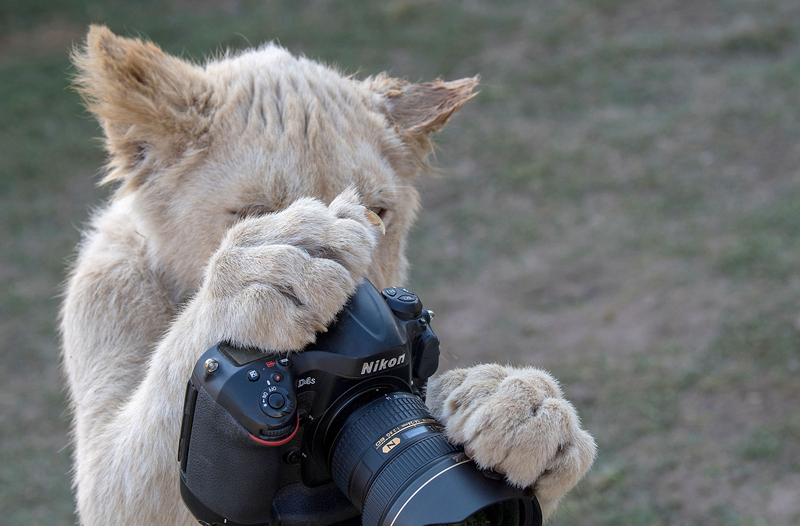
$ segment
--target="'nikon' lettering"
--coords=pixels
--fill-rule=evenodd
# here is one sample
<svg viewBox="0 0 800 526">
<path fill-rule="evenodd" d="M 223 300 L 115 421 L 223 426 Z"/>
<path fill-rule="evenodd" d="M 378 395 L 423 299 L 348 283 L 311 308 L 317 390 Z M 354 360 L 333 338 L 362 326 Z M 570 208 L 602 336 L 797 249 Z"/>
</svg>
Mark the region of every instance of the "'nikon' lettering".
<svg viewBox="0 0 800 526">
<path fill-rule="evenodd" d="M 392 368 L 405 362 L 405 352 L 394 358 L 388 359 L 382 359 L 363 363 L 360 375 L 369 374 L 375 372 L 391 368 Z"/>
</svg>

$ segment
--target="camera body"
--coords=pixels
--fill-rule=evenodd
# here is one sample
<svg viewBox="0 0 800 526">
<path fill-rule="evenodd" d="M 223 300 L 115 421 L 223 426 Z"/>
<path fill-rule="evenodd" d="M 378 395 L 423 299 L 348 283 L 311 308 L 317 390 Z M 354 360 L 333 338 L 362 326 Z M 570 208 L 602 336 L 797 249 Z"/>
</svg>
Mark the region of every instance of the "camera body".
<svg viewBox="0 0 800 526">
<path fill-rule="evenodd" d="M 460 448 L 447 443 L 442 426 L 428 412 L 420 396 L 428 378 L 438 368 L 439 340 L 430 327 L 432 312 L 425 310 L 416 295 L 405 288 L 391 287 L 378 292 L 366 279 L 327 331 L 300 353 L 273 353 L 237 347 L 221 342 L 206 351 L 197 363 L 187 387 L 179 447 L 180 487 L 184 502 L 201 524 L 282 526 L 359 524 L 359 514 L 365 526 L 443 524 L 456 522 L 471 514 L 476 503 L 492 507 L 503 501 L 501 513 L 524 517 L 513 524 L 533 524 L 541 514 L 531 492 L 515 489 L 478 471 Z M 465 506 L 453 506 L 438 519 L 423 500 L 439 483 L 450 489 L 460 484 L 475 495 Z"/>
</svg>

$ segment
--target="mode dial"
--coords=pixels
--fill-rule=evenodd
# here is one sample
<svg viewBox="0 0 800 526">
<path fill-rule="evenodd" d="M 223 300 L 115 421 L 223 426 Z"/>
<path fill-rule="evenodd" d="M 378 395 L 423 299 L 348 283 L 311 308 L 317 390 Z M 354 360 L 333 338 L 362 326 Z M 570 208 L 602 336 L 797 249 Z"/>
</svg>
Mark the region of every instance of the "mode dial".
<svg viewBox="0 0 800 526">
<path fill-rule="evenodd" d="M 286 389 L 282 387 L 271 385 L 263 390 L 260 397 L 260 405 L 263 412 L 268 416 L 272 418 L 278 419 L 293 412 L 295 408 L 294 396 Z"/>
</svg>

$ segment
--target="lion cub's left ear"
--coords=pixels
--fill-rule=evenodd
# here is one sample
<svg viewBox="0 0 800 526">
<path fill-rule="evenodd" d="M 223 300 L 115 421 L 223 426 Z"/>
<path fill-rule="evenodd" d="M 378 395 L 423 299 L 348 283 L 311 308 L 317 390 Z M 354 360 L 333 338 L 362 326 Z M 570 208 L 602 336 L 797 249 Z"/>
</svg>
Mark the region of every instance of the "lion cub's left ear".
<svg viewBox="0 0 800 526">
<path fill-rule="evenodd" d="M 430 135 L 444 127 L 452 115 L 477 94 L 474 90 L 479 82 L 479 76 L 447 82 L 439 79 L 432 82 L 414 84 L 382 74 L 373 78 L 369 78 L 364 81 L 368 90 L 378 95 L 381 109 L 406 143 L 414 147 L 419 155 L 426 156 L 431 150 Z"/>
<path fill-rule="evenodd" d="M 85 46 L 73 53 L 72 59 L 78 70 L 75 83 L 89 110 L 97 116 L 106 136 L 105 144 L 110 156 L 109 171 L 103 182 L 123 180 L 122 190 L 133 190 L 142 184 L 152 170 L 154 163 L 163 166 L 171 164 L 189 151 L 203 148 L 203 141 L 212 119 L 212 90 L 201 68 L 165 53 L 152 42 L 115 36 L 107 27 L 94 25 L 90 27 Z"/>
</svg>

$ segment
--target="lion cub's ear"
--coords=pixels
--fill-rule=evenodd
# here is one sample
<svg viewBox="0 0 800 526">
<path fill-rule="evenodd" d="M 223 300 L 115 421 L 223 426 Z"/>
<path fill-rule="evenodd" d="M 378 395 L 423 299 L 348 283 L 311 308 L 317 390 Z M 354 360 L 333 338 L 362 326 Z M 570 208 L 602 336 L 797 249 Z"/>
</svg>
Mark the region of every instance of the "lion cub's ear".
<svg viewBox="0 0 800 526">
<path fill-rule="evenodd" d="M 438 131 L 447 123 L 451 116 L 478 93 L 472 93 L 479 82 L 479 76 L 448 82 L 438 79 L 432 82 L 416 84 L 382 75 L 365 80 L 369 89 L 381 97 L 384 112 L 406 142 L 418 149 L 423 156 L 430 150 L 430 134 Z"/>
<path fill-rule="evenodd" d="M 212 90 L 201 68 L 164 53 L 152 42 L 115 36 L 107 27 L 94 25 L 90 27 L 85 46 L 75 51 L 72 58 L 78 70 L 75 83 L 89 110 L 97 116 L 106 134 L 106 147 L 110 155 L 109 171 L 103 182 L 123 180 L 122 190 L 133 190 L 142 184 L 155 165 L 162 166 L 169 165 L 191 150 L 201 149 L 212 118 Z"/>
</svg>

